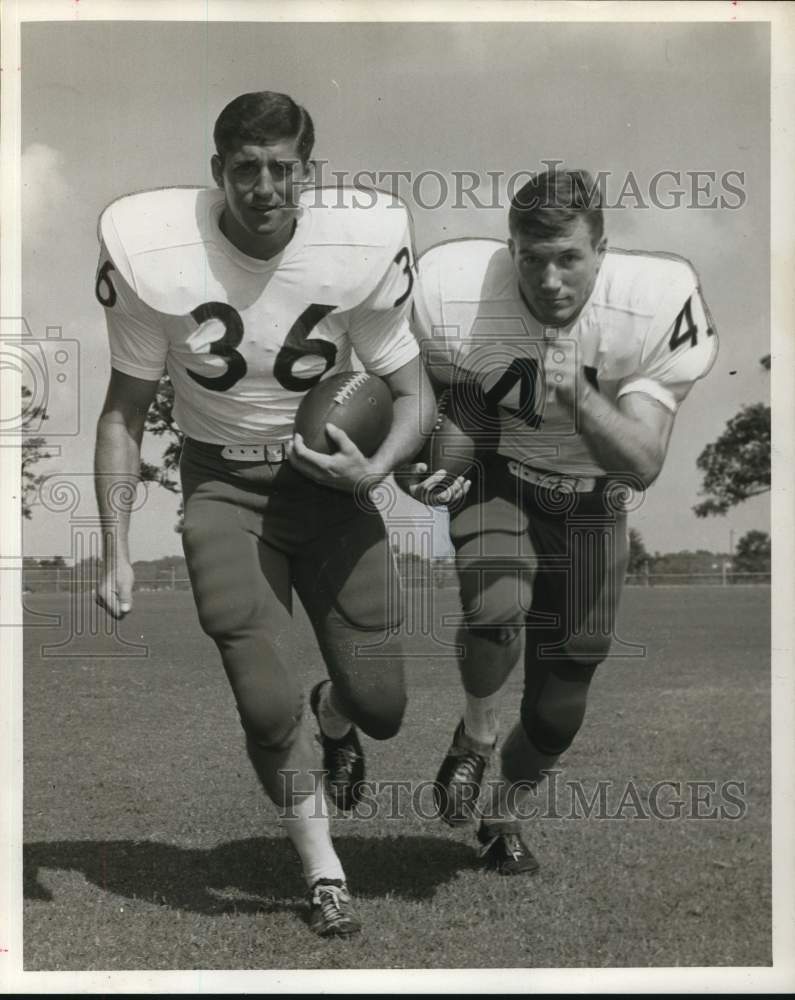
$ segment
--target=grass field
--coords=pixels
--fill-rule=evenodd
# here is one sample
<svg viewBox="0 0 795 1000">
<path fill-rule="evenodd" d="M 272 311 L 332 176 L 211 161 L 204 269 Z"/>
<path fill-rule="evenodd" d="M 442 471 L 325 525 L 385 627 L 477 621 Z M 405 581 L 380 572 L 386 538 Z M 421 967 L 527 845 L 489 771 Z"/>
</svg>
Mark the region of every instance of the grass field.
<svg viewBox="0 0 795 1000">
<path fill-rule="evenodd" d="M 497 878 L 478 871 L 472 829 L 453 831 L 411 809 L 382 787 L 377 816 L 333 819 L 334 834 L 366 930 L 344 945 L 321 942 L 308 931 L 301 873 L 245 758 L 235 709 L 213 646 L 200 631 L 188 593 L 141 593 L 119 636 L 91 637 L 91 606 L 62 595 L 28 595 L 25 674 L 25 969 L 33 970 L 384 968 L 496 968 L 767 965 L 771 960 L 769 653 L 769 589 L 741 588 L 628 589 L 617 633 L 624 642 L 645 644 L 645 657 L 612 659 L 597 672 L 585 725 L 563 762 L 552 807 L 524 827 L 542 867 L 536 878 Z M 432 779 L 459 716 L 458 675 L 449 648 L 453 626 L 429 637 L 416 607 L 411 619 L 410 704 L 402 733 L 388 744 L 365 741 L 370 779 L 421 782 Z M 616 814 L 628 782 L 638 792 L 617 817 L 573 817 L 569 781 L 580 781 L 589 799 L 603 781 L 610 815 Z M 304 618 L 299 616 L 285 649 L 309 685 L 323 673 Z M 684 815 L 673 819 L 643 818 L 651 787 L 666 780 L 679 783 Z M 520 692 L 518 673 L 506 690 L 503 732 L 513 720 Z M 453 591 L 435 591 L 438 610 L 454 611 Z"/>
</svg>

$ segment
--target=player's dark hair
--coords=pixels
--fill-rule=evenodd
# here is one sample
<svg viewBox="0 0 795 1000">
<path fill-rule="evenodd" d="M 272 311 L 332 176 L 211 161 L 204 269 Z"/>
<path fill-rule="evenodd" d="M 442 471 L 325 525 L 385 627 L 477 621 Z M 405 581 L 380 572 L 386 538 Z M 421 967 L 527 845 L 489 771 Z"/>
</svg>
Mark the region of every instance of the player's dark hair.
<svg viewBox="0 0 795 1000">
<path fill-rule="evenodd" d="M 522 235 L 537 239 L 555 238 L 567 233 L 580 217 L 584 218 L 590 230 L 592 246 L 596 247 L 603 235 L 604 223 L 600 195 L 592 176 L 585 170 L 561 170 L 553 169 L 535 175 L 512 197 L 509 212 L 509 229 L 512 235 Z"/>
<path fill-rule="evenodd" d="M 285 139 L 295 139 L 296 149 L 304 166 L 309 159 L 314 143 L 314 126 L 309 113 L 285 94 L 268 91 L 243 94 L 234 99 L 222 110 L 215 123 L 213 137 L 218 156 L 223 161 L 226 153 L 232 152 L 244 143 L 262 145 Z"/>
</svg>

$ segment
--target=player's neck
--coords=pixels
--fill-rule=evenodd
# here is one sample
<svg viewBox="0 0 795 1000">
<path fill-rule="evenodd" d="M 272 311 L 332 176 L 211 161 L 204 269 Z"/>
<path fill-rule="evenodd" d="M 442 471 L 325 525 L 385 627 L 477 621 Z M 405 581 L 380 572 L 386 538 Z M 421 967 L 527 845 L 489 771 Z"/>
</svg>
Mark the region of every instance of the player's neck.
<svg viewBox="0 0 795 1000">
<path fill-rule="evenodd" d="M 242 253 L 255 259 L 266 261 L 280 254 L 291 240 L 297 227 L 297 219 L 293 217 L 286 222 L 277 232 L 263 236 L 257 236 L 240 227 L 232 215 L 223 210 L 218 222 L 221 232 L 232 245 Z"/>
</svg>

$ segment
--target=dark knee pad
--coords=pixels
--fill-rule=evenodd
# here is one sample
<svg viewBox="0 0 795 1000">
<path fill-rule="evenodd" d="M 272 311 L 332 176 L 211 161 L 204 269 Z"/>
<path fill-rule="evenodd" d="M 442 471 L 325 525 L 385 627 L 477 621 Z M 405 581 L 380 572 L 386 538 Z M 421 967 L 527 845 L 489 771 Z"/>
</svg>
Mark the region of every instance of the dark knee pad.
<svg viewBox="0 0 795 1000">
<path fill-rule="evenodd" d="M 398 733 L 402 723 L 406 703 L 398 712 L 387 715 L 381 713 L 377 716 L 371 716 L 365 719 L 359 728 L 372 739 L 381 741 L 390 739 Z"/>
<path fill-rule="evenodd" d="M 596 666 L 568 662 L 550 666 L 533 690 L 526 690 L 522 703 L 521 718 L 523 729 L 534 746 L 544 754 L 559 755 L 570 746 L 582 724 L 585 713 L 589 686 Z"/>
<path fill-rule="evenodd" d="M 299 729 L 298 725 L 290 725 L 266 733 L 251 731 L 244 726 L 247 743 L 261 750 L 276 753 L 281 753 L 289 749 L 297 737 Z"/>
<path fill-rule="evenodd" d="M 584 634 L 570 636 L 560 650 L 565 653 L 568 662 L 574 667 L 595 669 L 608 655 L 613 635 L 592 635 Z"/>
<path fill-rule="evenodd" d="M 508 624 L 490 625 L 474 624 L 459 631 L 459 639 L 465 652 L 459 662 L 462 683 L 467 692 L 476 697 L 486 697 L 499 690 L 516 664 L 521 651 L 521 626 Z"/>
<path fill-rule="evenodd" d="M 370 738 L 381 741 L 390 739 L 398 733 L 402 723 L 407 702 L 405 690 L 395 691 L 388 696 L 384 692 L 371 697 L 364 697 L 359 693 L 348 691 L 341 695 L 338 687 L 337 695 L 343 703 L 346 716 Z"/>
<path fill-rule="evenodd" d="M 246 735 L 247 744 L 268 752 L 279 753 L 287 750 L 295 741 L 300 731 L 303 705 L 299 704 L 296 710 L 278 718 L 272 715 L 256 714 L 245 711 L 238 704 L 238 711 L 242 727 Z"/>
</svg>

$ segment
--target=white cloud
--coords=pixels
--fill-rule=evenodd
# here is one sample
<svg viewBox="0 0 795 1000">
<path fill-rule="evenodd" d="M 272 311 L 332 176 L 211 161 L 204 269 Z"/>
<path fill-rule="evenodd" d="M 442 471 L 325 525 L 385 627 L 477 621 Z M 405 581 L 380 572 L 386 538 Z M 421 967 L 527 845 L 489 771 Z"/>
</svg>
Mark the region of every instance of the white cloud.
<svg viewBox="0 0 795 1000">
<path fill-rule="evenodd" d="M 63 153 L 43 143 L 32 143 L 23 150 L 21 158 L 21 198 L 23 245 L 26 250 L 36 251 L 43 240 L 51 240 L 59 233 L 63 233 L 63 222 L 66 215 L 72 215 L 74 208 L 74 192 L 65 175 Z"/>
</svg>

